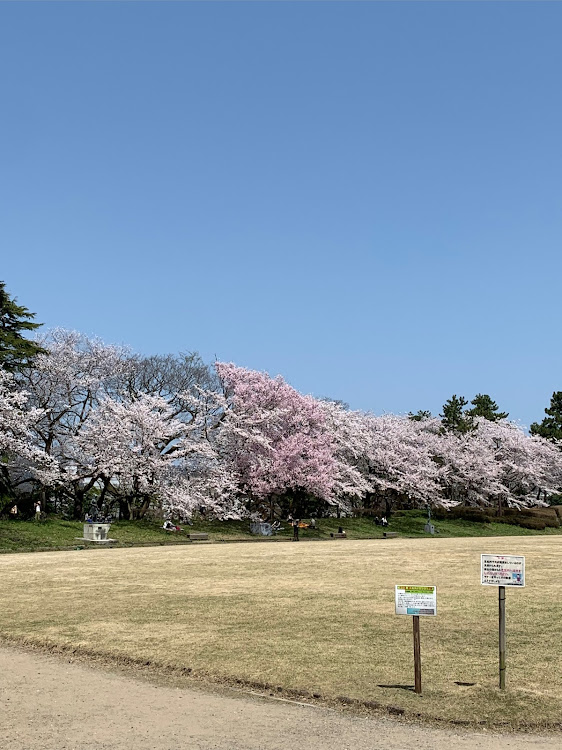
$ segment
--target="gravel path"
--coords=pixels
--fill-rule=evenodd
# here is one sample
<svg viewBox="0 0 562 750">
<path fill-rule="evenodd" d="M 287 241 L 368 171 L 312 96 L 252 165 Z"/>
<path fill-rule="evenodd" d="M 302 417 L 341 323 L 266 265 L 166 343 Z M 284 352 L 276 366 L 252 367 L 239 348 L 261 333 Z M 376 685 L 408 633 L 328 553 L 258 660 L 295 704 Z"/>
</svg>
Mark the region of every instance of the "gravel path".
<svg viewBox="0 0 562 750">
<path fill-rule="evenodd" d="M 231 691 L 207 692 L 199 688 L 181 689 L 157 685 L 116 672 L 97 669 L 56 657 L 0 647 L 0 746 L 5 750 L 217 750 L 411 750 L 538 750 L 561 750 L 562 736 L 500 735 L 436 729 L 389 719 L 360 718 L 327 709 L 265 699 Z"/>
</svg>

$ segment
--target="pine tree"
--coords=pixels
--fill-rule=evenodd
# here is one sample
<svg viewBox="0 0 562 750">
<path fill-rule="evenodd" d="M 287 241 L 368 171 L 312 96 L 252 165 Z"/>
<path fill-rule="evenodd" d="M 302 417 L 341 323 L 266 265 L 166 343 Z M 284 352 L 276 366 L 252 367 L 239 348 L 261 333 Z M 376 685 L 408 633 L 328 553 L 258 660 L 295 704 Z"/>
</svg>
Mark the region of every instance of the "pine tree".
<svg viewBox="0 0 562 750">
<path fill-rule="evenodd" d="M 497 403 L 491 399 L 490 395 L 484 394 L 477 394 L 471 403 L 474 407 L 465 413 L 473 417 L 483 417 L 488 420 L 494 422 L 508 418 L 508 413 L 499 412 Z"/>
<path fill-rule="evenodd" d="M 474 429 L 473 418 L 469 413 L 462 411 L 469 402 L 463 397 L 458 397 L 454 394 L 443 406 L 443 412 L 441 415 L 443 428 L 449 431 L 464 434 Z"/>
<path fill-rule="evenodd" d="M 428 410 L 418 410 L 418 412 L 414 414 L 415 413 L 409 412 L 408 415 L 409 419 L 413 421 L 423 421 L 427 419 L 431 419 L 433 414 Z"/>
<path fill-rule="evenodd" d="M 540 423 L 533 423 L 530 428 L 531 434 L 541 436 L 556 441 L 562 441 L 562 391 L 553 392 L 549 407 L 544 410 L 547 415 Z"/>
<path fill-rule="evenodd" d="M 45 351 L 36 344 L 23 336 L 21 332 L 32 331 L 42 325 L 33 321 L 35 314 L 30 312 L 27 308 L 17 304 L 16 298 L 11 298 L 6 291 L 4 282 L 0 282 L 0 367 L 5 370 L 14 371 L 25 365 L 27 361 L 39 353 Z"/>
</svg>

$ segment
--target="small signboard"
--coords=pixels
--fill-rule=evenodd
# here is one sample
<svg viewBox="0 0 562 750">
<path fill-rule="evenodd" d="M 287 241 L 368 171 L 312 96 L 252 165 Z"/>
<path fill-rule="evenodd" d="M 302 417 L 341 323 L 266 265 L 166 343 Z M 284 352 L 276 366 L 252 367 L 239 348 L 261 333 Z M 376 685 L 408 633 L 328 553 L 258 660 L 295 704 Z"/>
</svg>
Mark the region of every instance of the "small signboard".
<svg viewBox="0 0 562 750">
<path fill-rule="evenodd" d="M 437 614 L 436 592 L 436 586 L 395 585 L 395 613 L 398 615 L 428 616 L 433 616 Z"/>
<path fill-rule="evenodd" d="M 525 587 L 525 556 L 519 556 L 507 555 L 481 554 L 481 581 L 482 585 L 498 586 Z"/>
</svg>

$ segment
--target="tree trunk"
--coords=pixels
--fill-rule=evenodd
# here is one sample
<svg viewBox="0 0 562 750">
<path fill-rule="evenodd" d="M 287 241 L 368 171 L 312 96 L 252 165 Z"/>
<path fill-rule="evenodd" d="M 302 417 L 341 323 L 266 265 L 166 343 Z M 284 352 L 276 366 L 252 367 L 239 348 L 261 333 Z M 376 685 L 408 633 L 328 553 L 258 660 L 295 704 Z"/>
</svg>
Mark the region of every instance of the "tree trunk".
<svg viewBox="0 0 562 750">
<path fill-rule="evenodd" d="M 138 520 L 143 519 L 145 515 L 149 509 L 151 504 L 151 500 L 149 497 L 145 497 L 141 505 L 137 510 L 136 516 Z"/>
<path fill-rule="evenodd" d="M 79 520 L 83 520 L 84 514 L 84 492 L 81 490 L 75 488 L 74 497 L 74 501 L 73 518 Z"/>
<path fill-rule="evenodd" d="M 103 484 L 102 488 L 98 502 L 98 509 L 101 511 L 105 502 L 107 492 L 110 482 L 110 480 L 106 478 L 103 479 Z"/>
</svg>

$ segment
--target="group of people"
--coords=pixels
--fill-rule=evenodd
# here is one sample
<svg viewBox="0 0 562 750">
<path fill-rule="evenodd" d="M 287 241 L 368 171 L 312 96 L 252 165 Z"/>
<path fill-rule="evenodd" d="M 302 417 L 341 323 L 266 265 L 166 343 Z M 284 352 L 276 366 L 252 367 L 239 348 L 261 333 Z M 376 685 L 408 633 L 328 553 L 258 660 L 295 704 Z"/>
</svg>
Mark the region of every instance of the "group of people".
<svg viewBox="0 0 562 750">
<path fill-rule="evenodd" d="M 98 509 L 94 509 L 85 515 L 85 519 L 84 519 L 86 523 L 105 523 L 109 524 L 112 523 L 113 518 L 111 514 L 103 515 Z"/>
<path fill-rule="evenodd" d="M 308 524 L 304 523 L 299 519 L 294 519 L 291 514 L 287 517 L 287 521 L 293 528 L 293 541 L 299 541 L 299 528 L 309 528 L 313 530 L 317 530 L 316 519 L 312 517 Z"/>
<path fill-rule="evenodd" d="M 41 521 L 44 516 L 42 516 L 42 507 L 40 501 L 36 501 L 34 504 L 34 517 L 35 521 Z M 10 509 L 10 514 L 12 518 L 18 518 L 19 512 L 17 504 L 13 504 Z"/>
<path fill-rule="evenodd" d="M 286 520 L 293 527 L 293 541 L 299 541 L 299 529 L 301 525 L 301 520 L 293 517 L 290 513 Z M 167 531 L 176 532 L 184 531 L 180 526 L 176 525 L 169 520 L 165 520 L 162 528 Z M 376 525 L 384 527 L 388 527 L 388 520 L 384 514 L 381 519 L 376 515 L 374 520 Z M 316 518 L 311 518 L 309 523 L 307 524 L 302 523 L 303 527 L 317 530 Z M 282 529 L 280 524 L 278 521 L 272 524 L 272 532 L 275 533 Z M 338 535 L 345 536 L 345 532 L 340 525 L 338 528 Z"/>
</svg>

